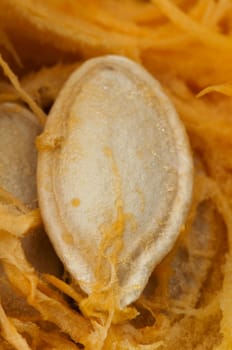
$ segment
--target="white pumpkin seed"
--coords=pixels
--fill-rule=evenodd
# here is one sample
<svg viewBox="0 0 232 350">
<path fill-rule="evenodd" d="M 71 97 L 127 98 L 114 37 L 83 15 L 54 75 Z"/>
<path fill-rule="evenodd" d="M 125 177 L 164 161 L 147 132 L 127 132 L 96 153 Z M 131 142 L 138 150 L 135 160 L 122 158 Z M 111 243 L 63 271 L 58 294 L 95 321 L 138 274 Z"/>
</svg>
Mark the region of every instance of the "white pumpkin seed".
<svg viewBox="0 0 232 350">
<path fill-rule="evenodd" d="M 38 123 L 36 117 L 26 108 L 14 103 L 4 103 L 0 105 L 0 187 L 10 193 L 15 197 L 20 200 L 25 207 L 20 209 L 1 201 L 0 205 L 6 206 L 6 210 L 10 212 L 14 211 L 19 215 L 24 213 L 30 209 L 36 208 L 38 204 L 37 201 L 36 175 L 37 153 L 35 145 L 35 138 L 41 132 L 41 128 Z M 26 256 L 36 269 L 42 272 L 50 272 L 59 275 L 62 270 L 60 262 L 54 252 L 53 248 L 50 243 L 47 236 L 42 228 L 33 231 L 21 240 Z M 43 256 L 40 254 L 43 250 Z"/>
<path fill-rule="evenodd" d="M 36 178 L 35 174 L 36 170 L 37 153 L 35 146 L 35 139 L 41 130 L 34 115 L 25 108 L 18 104 L 8 103 L 0 104 L 0 186 L 21 200 L 23 203 L 31 208 L 35 208 L 37 199 Z"/>
<path fill-rule="evenodd" d="M 59 95 L 49 115 L 44 132 L 39 141 L 38 180 L 39 203 L 48 233 L 58 254 L 71 274 L 89 295 L 93 292 L 95 283 L 103 291 L 111 287 L 117 291 L 119 307 L 124 307 L 139 297 L 153 269 L 170 250 L 173 246 L 184 222 L 191 201 L 192 183 L 192 161 L 187 138 L 182 124 L 178 118 L 174 108 L 156 80 L 140 66 L 128 59 L 117 56 L 105 56 L 88 61 L 72 74 Z"/>
</svg>

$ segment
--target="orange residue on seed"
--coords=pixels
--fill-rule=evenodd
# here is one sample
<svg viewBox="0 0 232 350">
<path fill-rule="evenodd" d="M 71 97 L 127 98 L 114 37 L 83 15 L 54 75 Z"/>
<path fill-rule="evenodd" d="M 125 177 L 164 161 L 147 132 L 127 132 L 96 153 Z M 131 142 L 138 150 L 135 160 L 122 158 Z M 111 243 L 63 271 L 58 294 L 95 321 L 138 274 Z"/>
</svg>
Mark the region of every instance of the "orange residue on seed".
<svg viewBox="0 0 232 350">
<path fill-rule="evenodd" d="M 69 233 L 65 233 L 62 235 L 63 241 L 67 244 L 71 244 L 69 245 L 74 244 L 73 238 L 71 234 Z"/>
<path fill-rule="evenodd" d="M 130 213 L 126 214 L 125 213 L 125 218 L 126 218 L 130 228 L 131 232 L 135 232 L 138 227 L 138 224 L 134 215 Z"/>
<path fill-rule="evenodd" d="M 98 248 L 98 257 L 96 261 L 95 272 L 96 281 L 92 288 L 92 294 L 80 305 L 83 313 L 93 317 L 104 318 L 107 313 L 109 313 L 109 320 L 111 320 L 113 316 L 119 308 L 119 289 L 117 273 L 117 268 L 119 261 L 120 253 L 123 248 L 123 235 L 125 230 L 127 215 L 124 211 L 124 205 L 122 196 L 121 181 L 120 174 L 112 149 L 104 146 L 103 151 L 110 163 L 114 180 L 115 202 L 115 219 L 109 222 L 102 223 L 99 228 L 101 232 L 102 238 Z"/>
<path fill-rule="evenodd" d="M 138 188 L 137 187 L 136 192 L 138 195 L 141 202 L 141 211 L 144 212 L 145 208 L 145 196 L 143 192 Z"/>
<path fill-rule="evenodd" d="M 41 135 L 37 136 L 35 141 L 37 150 L 40 152 L 47 151 L 52 151 L 58 148 L 60 148 L 64 139 L 63 136 L 54 134 L 47 132 L 43 132 Z"/>
<path fill-rule="evenodd" d="M 77 198 L 73 198 L 71 202 L 71 205 L 74 207 L 78 207 L 80 204 L 80 200 Z"/>
</svg>

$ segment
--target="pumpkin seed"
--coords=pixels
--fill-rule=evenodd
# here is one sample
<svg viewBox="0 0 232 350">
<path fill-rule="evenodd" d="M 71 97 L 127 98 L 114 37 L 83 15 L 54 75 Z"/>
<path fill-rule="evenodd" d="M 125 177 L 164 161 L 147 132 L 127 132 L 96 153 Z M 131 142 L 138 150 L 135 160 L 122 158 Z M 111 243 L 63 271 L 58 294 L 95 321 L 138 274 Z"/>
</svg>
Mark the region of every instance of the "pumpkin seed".
<svg viewBox="0 0 232 350">
<path fill-rule="evenodd" d="M 192 189 L 192 161 L 187 137 L 183 126 L 176 113 L 174 108 L 157 81 L 141 67 L 128 59 L 117 56 L 106 56 L 89 60 L 73 73 L 61 91 L 48 117 L 44 132 L 38 140 L 39 157 L 38 162 L 38 188 L 40 208 L 47 231 L 59 256 L 68 270 L 84 291 L 91 295 L 97 287 L 100 292 L 113 288 L 118 298 L 118 305 L 122 308 L 138 298 L 144 288 L 153 269 L 172 248 L 185 221 L 191 199 Z"/>
<path fill-rule="evenodd" d="M 0 107 L 0 187 L 8 192 L 21 201 L 25 208 L 21 209 L 24 212 L 37 207 L 36 169 L 37 159 L 37 153 L 35 145 L 35 138 L 41 132 L 41 128 L 38 123 L 36 117 L 27 109 L 15 103 L 2 103 Z M 22 239 L 25 252 L 30 262 L 41 272 L 49 272 L 57 274 L 61 271 L 61 267 L 50 243 L 43 229 L 39 229 L 32 232 Z M 17 210 L 20 214 L 20 209 L 12 208 L 8 205 L 8 210 Z M 45 257 L 41 258 L 41 248 Z"/>
</svg>

